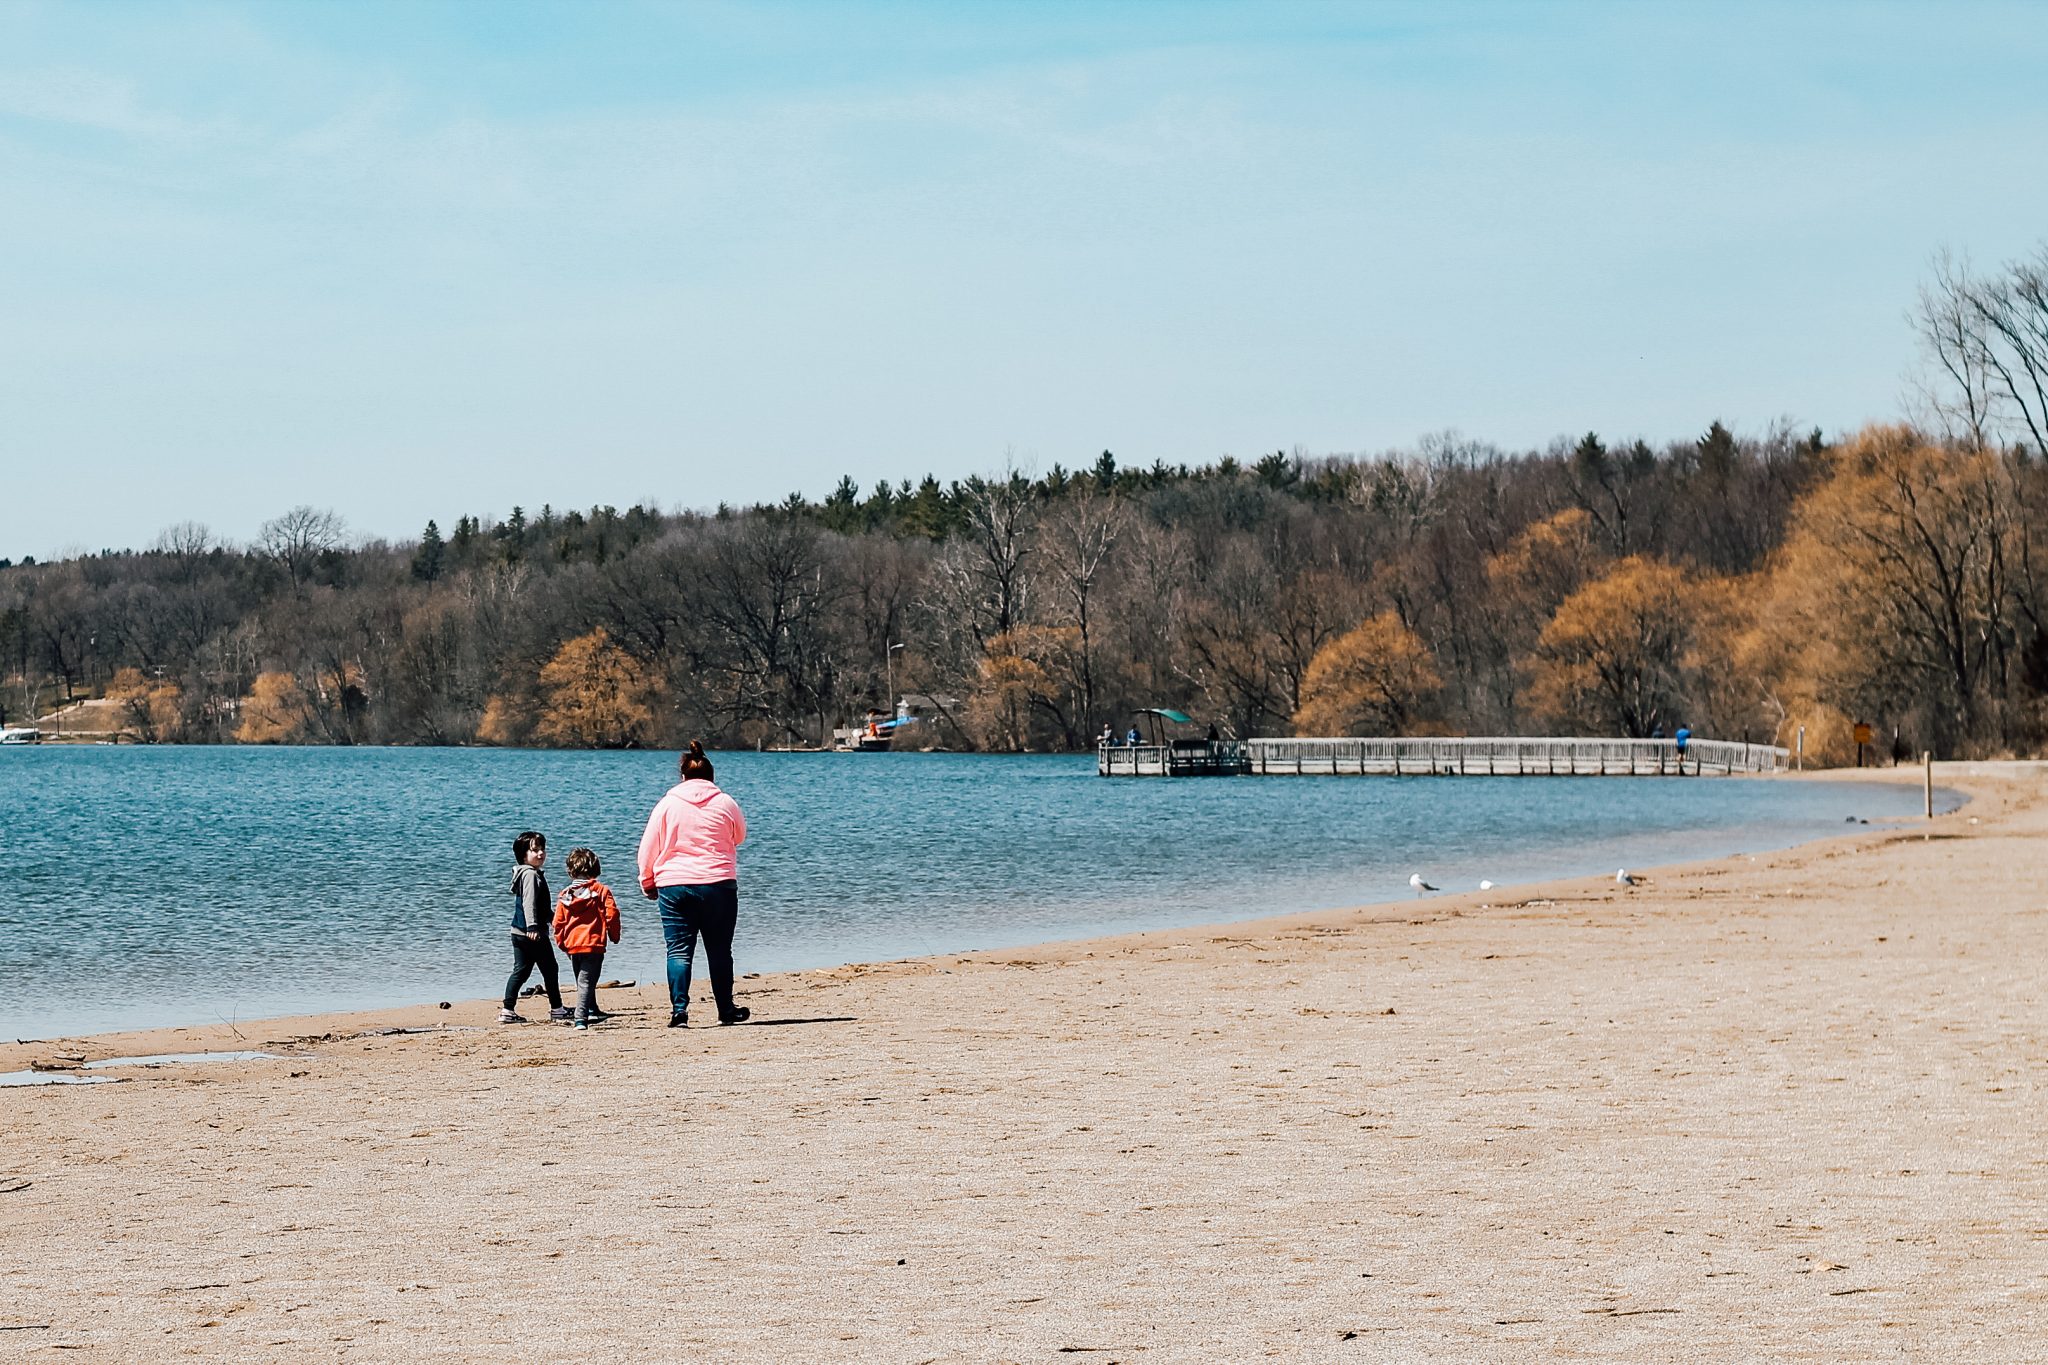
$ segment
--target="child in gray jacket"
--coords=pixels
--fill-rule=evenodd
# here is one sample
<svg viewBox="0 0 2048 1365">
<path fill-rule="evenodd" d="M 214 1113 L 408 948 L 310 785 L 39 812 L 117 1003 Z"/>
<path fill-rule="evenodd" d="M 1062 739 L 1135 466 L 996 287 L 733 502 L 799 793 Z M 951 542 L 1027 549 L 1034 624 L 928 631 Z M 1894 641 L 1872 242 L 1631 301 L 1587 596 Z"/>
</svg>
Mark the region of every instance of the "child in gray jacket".
<svg viewBox="0 0 2048 1365">
<path fill-rule="evenodd" d="M 569 1020 L 573 1012 L 564 1006 L 559 987 L 558 966 L 551 939 L 552 900 L 542 868 L 545 862 L 545 836 L 528 830 L 516 836 L 513 845 L 515 864 L 512 886 L 515 908 L 511 923 L 513 966 L 507 981 L 499 1023 L 524 1023 L 516 1008 L 519 992 L 537 966 L 550 1002 L 550 1019 Z"/>
</svg>

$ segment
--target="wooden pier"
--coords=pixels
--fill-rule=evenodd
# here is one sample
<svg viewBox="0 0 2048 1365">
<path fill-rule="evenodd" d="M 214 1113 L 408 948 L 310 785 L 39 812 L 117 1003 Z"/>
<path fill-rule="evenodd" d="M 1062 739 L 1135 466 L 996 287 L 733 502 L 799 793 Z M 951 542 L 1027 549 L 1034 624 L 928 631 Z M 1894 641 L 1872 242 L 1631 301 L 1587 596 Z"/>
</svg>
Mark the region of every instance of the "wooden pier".
<svg viewBox="0 0 2048 1365">
<path fill-rule="evenodd" d="M 1247 744 L 1235 741 L 1182 740 L 1166 744 L 1129 746 L 1106 746 L 1098 749 L 1098 776 L 1230 776 L 1247 775 L 1254 772 Z"/>
<path fill-rule="evenodd" d="M 1682 754 L 1674 740 L 1661 739 L 1527 738 L 1458 737 L 1454 738 L 1280 738 L 1222 742 L 1182 741 L 1167 745 L 1107 746 L 1098 749 L 1099 776 L 1310 775 L 1641 776 L 1757 775 L 1783 771 L 1789 766 L 1789 751 L 1782 747 L 1723 740 L 1689 740 Z"/>
</svg>

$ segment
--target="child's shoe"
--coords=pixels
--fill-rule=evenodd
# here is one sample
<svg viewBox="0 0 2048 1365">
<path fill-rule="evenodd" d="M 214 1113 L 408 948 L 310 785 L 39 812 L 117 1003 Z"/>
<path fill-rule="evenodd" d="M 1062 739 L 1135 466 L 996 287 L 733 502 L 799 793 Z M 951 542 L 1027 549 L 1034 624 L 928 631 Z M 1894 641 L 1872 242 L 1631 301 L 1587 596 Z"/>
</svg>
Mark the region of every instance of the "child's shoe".
<svg viewBox="0 0 2048 1365">
<path fill-rule="evenodd" d="M 507 1009 L 501 1009 L 497 1021 L 502 1024 L 520 1024 L 526 1022 L 524 1018 L 515 1011 Z"/>
<path fill-rule="evenodd" d="M 559 1006 L 551 1009 L 549 1015 L 550 1021 L 569 1021 L 575 1016 L 572 1008 L 565 1006 Z"/>
</svg>

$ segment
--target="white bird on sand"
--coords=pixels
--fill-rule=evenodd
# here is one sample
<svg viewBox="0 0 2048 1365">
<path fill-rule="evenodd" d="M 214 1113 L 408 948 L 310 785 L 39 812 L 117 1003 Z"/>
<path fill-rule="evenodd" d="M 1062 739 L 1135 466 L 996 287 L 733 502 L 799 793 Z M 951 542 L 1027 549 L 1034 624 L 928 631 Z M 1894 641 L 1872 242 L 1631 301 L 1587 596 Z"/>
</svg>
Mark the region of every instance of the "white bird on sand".
<svg viewBox="0 0 2048 1365">
<path fill-rule="evenodd" d="M 1629 873 L 1624 869 L 1618 869 L 1615 878 L 1616 885 L 1634 886 L 1642 883 L 1642 878 Z"/>
<path fill-rule="evenodd" d="M 1478 883 L 1478 888 L 1482 891 L 1488 891 L 1494 888 L 1495 884 L 1492 880 L 1483 879 Z"/>
<path fill-rule="evenodd" d="M 1440 888 L 1426 882 L 1418 872 L 1409 877 L 1409 886 L 1415 890 L 1418 896 L 1424 893 L 1436 891 Z"/>
</svg>

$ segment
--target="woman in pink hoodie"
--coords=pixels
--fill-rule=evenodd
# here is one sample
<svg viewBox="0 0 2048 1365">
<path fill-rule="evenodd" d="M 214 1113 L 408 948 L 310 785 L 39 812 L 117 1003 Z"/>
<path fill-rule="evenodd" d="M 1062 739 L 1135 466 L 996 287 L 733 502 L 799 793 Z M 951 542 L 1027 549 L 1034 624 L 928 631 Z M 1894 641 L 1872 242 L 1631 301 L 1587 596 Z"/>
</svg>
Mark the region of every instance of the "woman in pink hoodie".
<svg viewBox="0 0 2048 1365">
<path fill-rule="evenodd" d="M 691 972 L 697 936 L 703 939 L 721 1024 L 738 1024 L 750 1017 L 750 1009 L 734 1005 L 732 944 L 737 918 L 737 847 L 746 837 L 746 823 L 737 803 L 713 783 L 714 769 L 698 740 L 680 759 L 680 781 L 661 798 L 650 815 L 639 849 L 638 870 L 643 895 L 658 900 L 666 945 L 672 1028 L 686 1026 Z"/>
</svg>

